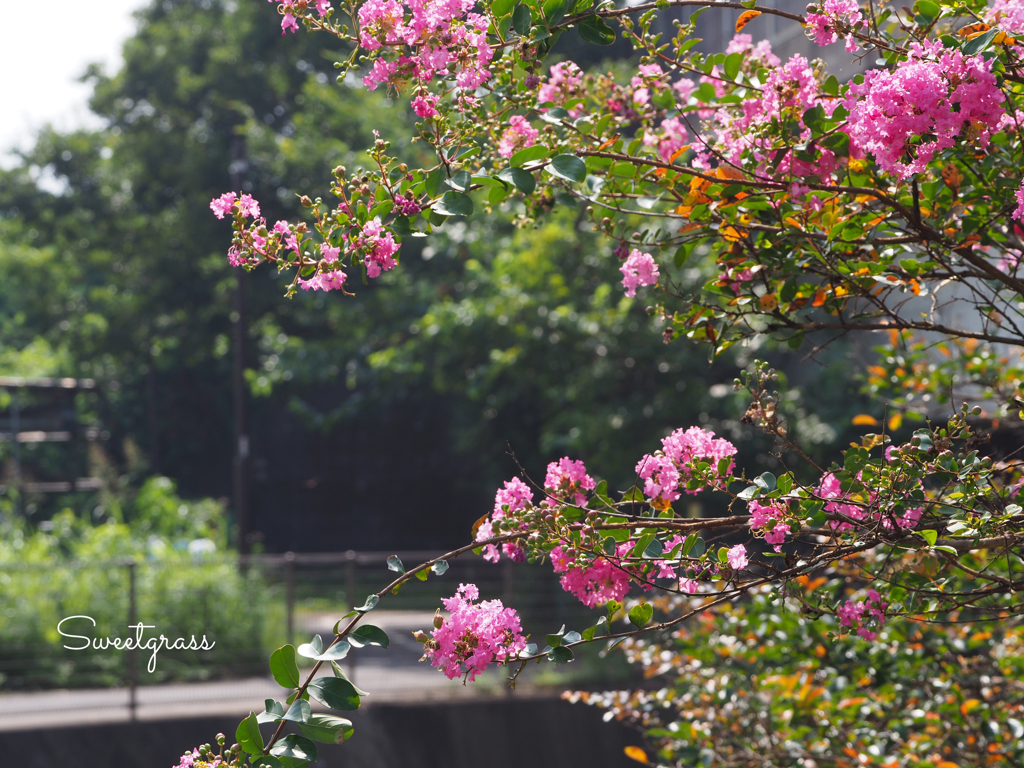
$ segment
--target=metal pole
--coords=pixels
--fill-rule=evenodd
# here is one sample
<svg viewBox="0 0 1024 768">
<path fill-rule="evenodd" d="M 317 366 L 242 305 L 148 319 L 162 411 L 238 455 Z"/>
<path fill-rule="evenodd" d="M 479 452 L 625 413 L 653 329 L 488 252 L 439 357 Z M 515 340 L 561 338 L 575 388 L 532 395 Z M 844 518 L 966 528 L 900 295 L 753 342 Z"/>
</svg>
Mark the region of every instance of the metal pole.
<svg viewBox="0 0 1024 768">
<path fill-rule="evenodd" d="M 286 569 L 286 601 L 287 623 L 287 643 L 294 645 L 294 619 L 295 597 L 295 553 L 290 551 L 284 554 Z"/>
<path fill-rule="evenodd" d="M 244 348 L 247 332 L 245 309 L 245 270 L 237 269 L 233 313 L 233 370 L 232 375 L 235 451 L 233 472 L 235 513 L 238 527 L 238 551 L 244 555 L 250 553 L 253 539 L 248 483 L 250 448 L 247 419 L 247 407 L 244 376 L 245 367 Z M 232 188 L 241 191 L 246 164 L 244 143 L 237 138 L 232 145 L 232 162 L 230 168 Z"/>
<path fill-rule="evenodd" d="M 19 434 L 20 430 L 20 399 L 17 393 L 12 395 L 11 408 L 11 434 L 13 457 L 13 486 L 15 490 L 15 513 L 19 513 L 22 509 L 21 490 L 21 455 Z"/>
<path fill-rule="evenodd" d="M 356 552 L 352 550 L 348 550 L 345 555 L 346 561 L 346 596 L 351 608 L 355 607 L 357 599 L 355 594 L 356 586 L 356 569 L 357 559 Z M 356 650 L 353 646 L 350 650 L 347 657 L 348 661 L 348 674 L 350 679 L 354 684 L 355 678 L 356 656 Z"/>
<path fill-rule="evenodd" d="M 126 659 L 128 666 L 129 698 L 129 710 L 130 720 L 134 722 L 137 718 L 137 670 L 134 646 L 126 652 Z M 129 560 L 127 565 L 129 584 L 129 600 L 128 623 L 130 630 L 137 622 L 136 615 L 137 611 L 136 598 L 136 564 L 134 560 Z"/>
</svg>

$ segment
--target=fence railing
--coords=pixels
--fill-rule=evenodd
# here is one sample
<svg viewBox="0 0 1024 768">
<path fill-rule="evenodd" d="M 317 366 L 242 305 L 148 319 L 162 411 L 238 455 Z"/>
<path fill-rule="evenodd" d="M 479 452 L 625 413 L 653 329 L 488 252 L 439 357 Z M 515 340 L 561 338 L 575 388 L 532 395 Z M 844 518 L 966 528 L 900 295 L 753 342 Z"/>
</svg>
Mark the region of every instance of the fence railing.
<svg viewBox="0 0 1024 768">
<path fill-rule="evenodd" d="M 139 706 L 139 689 L 156 682 L 205 682 L 266 676 L 270 652 L 281 644 L 307 642 L 313 634 L 329 635 L 337 619 L 394 579 L 385 562 L 394 552 L 331 552 L 244 556 L 15 564 L 0 564 L 0 694 L 59 688 L 125 688 L 131 713 Z M 499 598 L 520 610 L 525 630 L 538 636 L 558 629 L 553 623 L 582 616 L 587 611 L 560 588 L 550 566 L 504 562 L 494 565 L 473 554 L 450 561 L 447 574 L 407 582 L 397 594 L 389 595 L 366 620 L 383 628 L 391 638 L 391 648 L 384 653 L 373 649 L 353 650 L 345 661 L 348 673 L 369 685 L 399 689 L 444 682 L 443 676 L 416 663 L 422 650 L 410 634 L 413 629 L 430 630 L 433 611 L 464 582 L 476 583 L 483 599 Z M 150 649 L 93 648 L 96 639 L 128 637 L 141 621 L 144 639 L 206 637 L 215 644 L 211 649 L 160 648 L 152 666 Z M 397 552 L 407 567 L 437 556 L 440 552 Z M 64 646 L 84 646 L 84 637 L 94 641 L 88 649 L 72 650 Z M 57 625 L 70 616 L 84 617 Z"/>
</svg>

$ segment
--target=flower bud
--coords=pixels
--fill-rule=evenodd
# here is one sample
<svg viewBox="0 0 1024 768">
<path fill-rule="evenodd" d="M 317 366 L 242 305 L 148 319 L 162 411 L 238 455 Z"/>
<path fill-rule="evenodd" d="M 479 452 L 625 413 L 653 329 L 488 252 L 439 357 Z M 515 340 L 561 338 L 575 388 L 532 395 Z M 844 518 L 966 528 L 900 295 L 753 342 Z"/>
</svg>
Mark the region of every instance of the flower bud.
<svg viewBox="0 0 1024 768">
<path fill-rule="evenodd" d="M 332 172 L 335 177 L 340 179 L 345 177 L 347 170 L 345 166 L 340 165 L 335 167 Z"/>
<path fill-rule="evenodd" d="M 215 738 L 217 745 L 223 747 L 225 743 L 226 739 L 225 735 L 222 733 L 218 733 Z"/>
<path fill-rule="evenodd" d="M 427 634 L 420 630 L 412 631 L 412 634 L 415 640 L 420 643 L 426 643 L 429 638 Z"/>
<path fill-rule="evenodd" d="M 433 624 L 436 629 L 440 629 L 443 625 L 443 618 L 440 612 L 440 609 L 436 609 L 433 620 Z"/>
<path fill-rule="evenodd" d="M 312 201 L 307 195 L 303 195 L 300 199 L 300 203 L 305 207 L 312 207 Z"/>
</svg>

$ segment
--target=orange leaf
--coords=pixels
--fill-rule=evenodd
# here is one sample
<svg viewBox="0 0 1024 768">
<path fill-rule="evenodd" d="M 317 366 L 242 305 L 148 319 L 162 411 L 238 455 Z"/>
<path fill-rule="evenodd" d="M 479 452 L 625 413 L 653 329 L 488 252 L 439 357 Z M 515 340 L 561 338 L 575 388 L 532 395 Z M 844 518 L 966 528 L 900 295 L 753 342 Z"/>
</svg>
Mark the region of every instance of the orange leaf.
<svg viewBox="0 0 1024 768">
<path fill-rule="evenodd" d="M 612 137 L 603 143 L 599 146 L 598 151 L 605 149 L 610 146 L 611 146 L 621 137 L 617 134 Z"/>
<path fill-rule="evenodd" d="M 974 37 L 989 30 L 991 27 L 987 24 L 979 22 L 977 23 L 968 25 L 960 29 L 957 33 L 958 36 L 969 38 Z"/>
<path fill-rule="evenodd" d="M 858 426 L 875 426 L 879 423 L 877 419 L 867 414 L 859 414 L 852 418 L 852 424 Z"/>
<path fill-rule="evenodd" d="M 827 291 L 824 289 L 818 289 L 815 294 L 812 304 L 813 307 L 818 307 L 823 306 L 826 300 L 827 296 Z"/>
<path fill-rule="evenodd" d="M 778 300 L 774 293 L 766 294 L 760 297 L 759 303 L 762 310 L 768 312 L 775 310 L 778 305 Z"/>
<path fill-rule="evenodd" d="M 740 15 L 736 21 L 735 30 L 737 33 L 741 32 L 750 21 L 762 14 L 762 11 L 752 10 L 747 10 Z"/>
<path fill-rule="evenodd" d="M 956 197 L 963 180 L 963 175 L 954 164 L 948 162 L 941 172 L 941 176 L 946 185 L 950 187 L 953 193 L 954 197 Z"/>
<path fill-rule="evenodd" d="M 993 39 L 993 43 L 998 45 L 1013 46 L 1016 44 L 1015 38 L 999 30 Z"/>
<path fill-rule="evenodd" d="M 477 533 L 479 529 L 489 518 L 489 514 L 485 514 L 476 521 L 473 525 L 471 529 L 471 538 L 475 540 Z"/>
<path fill-rule="evenodd" d="M 868 701 L 868 699 L 864 697 L 855 697 L 841 700 L 837 706 L 838 709 L 842 709 L 851 706 L 856 706 L 864 703 Z"/>
<path fill-rule="evenodd" d="M 968 699 L 961 705 L 960 710 L 962 714 L 966 716 L 969 712 L 976 708 L 981 704 L 980 700 L 976 699 Z"/>
<path fill-rule="evenodd" d="M 649 764 L 649 760 L 644 750 L 635 746 L 626 746 L 624 750 L 625 755 L 631 759 L 644 764 Z"/>
<path fill-rule="evenodd" d="M 669 163 L 673 163 L 676 159 L 690 149 L 690 145 L 684 145 L 674 152 L 669 159 Z"/>
<path fill-rule="evenodd" d="M 903 418 L 901 414 L 895 414 L 889 419 L 888 426 L 889 431 L 895 431 L 899 429 L 902 423 Z"/>
<path fill-rule="evenodd" d="M 725 226 L 720 228 L 719 232 L 723 238 L 728 242 L 738 242 L 747 234 L 746 230 L 737 228 L 730 226 Z"/>
<path fill-rule="evenodd" d="M 949 761 L 943 761 L 937 764 L 936 768 L 960 768 L 959 764 Z"/>
</svg>

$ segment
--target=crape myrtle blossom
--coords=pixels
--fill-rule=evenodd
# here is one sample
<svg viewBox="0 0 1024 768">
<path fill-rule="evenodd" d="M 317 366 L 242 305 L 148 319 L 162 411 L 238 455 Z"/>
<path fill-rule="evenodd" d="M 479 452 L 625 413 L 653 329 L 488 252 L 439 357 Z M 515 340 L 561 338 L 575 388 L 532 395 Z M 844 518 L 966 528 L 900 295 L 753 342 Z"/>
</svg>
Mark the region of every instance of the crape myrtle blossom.
<svg viewBox="0 0 1024 768">
<path fill-rule="evenodd" d="M 730 567 L 737 571 L 745 569 L 749 563 L 746 552 L 745 544 L 737 544 L 727 550 L 727 561 Z"/>
<path fill-rule="evenodd" d="M 824 500 L 828 500 L 824 507 L 825 511 L 841 515 L 855 521 L 867 521 L 869 517 L 866 507 L 875 501 L 875 493 L 869 493 L 866 506 L 862 498 L 859 503 L 849 503 L 855 501 L 842 491 L 840 480 L 832 473 L 827 473 L 819 483 L 818 496 Z M 895 526 L 900 529 L 911 529 L 916 526 L 923 512 L 921 508 L 906 509 L 899 517 L 894 518 L 877 510 L 871 513 L 870 519 L 880 522 L 883 528 L 891 529 Z M 832 520 L 830 526 L 841 533 L 854 529 L 854 523 Z"/>
<path fill-rule="evenodd" d="M 697 427 L 692 427 L 686 430 L 678 429 L 662 440 L 663 450 L 653 455 L 645 455 L 635 467 L 639 477 L 645 481 L 644 492 L 654 508 L 665 509 L 681 496 L 679 492 L 681 482 L 692 477 L 694 463 L 705 459 L 710 465 L 709 470 L 716 479 L 729 476 L 732 469 L 731 457 L 735 455 L 736 449 L 728 440 L 714 437 L 714 433 Z M 728 458 L 731 462 L 721 475 L 718 470 L 719 460 Z M 695 494 L 701 489 L 682 488 L 688 493 Z"/>
<path fill-rule="evenodd" d="M 550 102 L 555 106 L 561 106 L 571 99 L 578 97 L 581 93 L 582 73 L 579 67 L 571 61 L 565 61 L 552 66 L 547 81 L 539 87 L 537 99 L 538 106 Z M 569 110 L 569 114 L 575 119 L 583 114 L 581 110 L 574 108 Z"/>
<path fill-rule="evenodd" d="M 424 645 L 424 658 L 450 678 L 464 677 L 471 682 L 492 663 L 503 662 L 515 657 L 525 648 L 526 640 L 522 633 L 519 616 L 513 608 L 505 608 L 501 600 L 487 600 L 477 603 L 479 591 L 475 584 L 460 584 L 455 596 L 441 600 L 450 617 L 442 619 Z"/>
<path fill-rule="evenodd" d="M 555 498 L 579 505 L 586 504 L 586 495 L 582 492 L 592 490 L 597 486 L 594 479 L 587 474 L 586 468 L 583 462 L 564 457 L 556 462 L 549 463 L 544 484 L 545 490 L 551 493 Z"/>
<path fill-rule="evenodd" d="M 986 148 L 992 134 L 1000 129 L 1005 112 L 1002 105 L 1004 97 L 991 70 L 991 62 L 980 56 L 964 56 L 962 51 L 944 48 L 940 41 L 910 44 L 910 58 L 893 71 L 873 70 L 866 73 L 861 83 L 851 82 L 845 104 L 850 112 L 849 131 L 852 140 L 861 150 L 871 154 L 882 170 L 903 179 L 922 172 L 939 151 L 952 147 L 966 128 L 966 136 Z"/>
<path fill-rule="evenodd" d="M 475 541 L 485 541 L 498 535 L 494 525 L 509 516 L 526 509 L 532 505 L 533 492 L 519 477 L 505 482 L 496 494 L 493 513 L 478 526 Z M 526 556 L 522 548 L 515 540 L 503 543 L 502 550 L 513 561 L 521 562 Z M 485 544 L 483 554 L 483 558 L 491 562 L 496 562 L 501 558 L 497 546 L 493 544 Z M 521 524 L 521 529 L 526 524 Z"/>
<path fill-rule="evenodd" d="M 838 41 L 838 29 L 848 30 L 858 25 L 864 19 L 856 0 L 825 0 L 821 7 L 822 13 L 809 13 L 806 17 L 806 22 L 818 46 L 826 46 Z M 857 51 L 857 44 L 852 34 L 846 34 L 846 50 L 851 53 Z"/>
<path fill-rule="evenodd" d="M 1017 207 L 1012 215 L 1015 218 L 1024 222 L 1024 182 L 1022 182 L 1021 187 L 1015 192 L 1015 196 L 1017 203 Z"/>
<path fill-rule="evenodd" d="M 837 615 L 840 619 L 840 626 L 855 629 L 858 635 L 864 639 L 870 641 L 876 640 L 877 631 L 886 621 L 885 611 L 888 606 L 888 602 L 882 601 L 880 593 L 873 589 L 868 589 L 866 600 L 856 602 L 848 600 L 837 608 Z"/>
<path fill-rule="evenodd" d="M 498 146 L 498 152 L 502 157 L 509 158 L 518 150 L 532 146 L 540 132 L 532 127 L 525 117 L 516 114 L 510 119 L 508 128 L 501 137 Z"/>
<path fill-rule="evenodd" d="M 623 275 L 622 284 L 625 288 L 625 295 L 631 298 L 636 296 L 636 289 L 640 286 L 648 286 L 657 284 L 660 275 L 658 266 L 651 255 L 634 248 L 630 253 L 625 263 L 620 267 L 620 271 Z"/>
<path fill-rule="evenodd" d="M 201 755 L 199 750 L 195 749 L 190 752 L 186 753 L 181 757 L 179 763 L 173 768 L 215 768 L 228 765 L 220 757 L 213 754 Z"/>
<path fill-rule="evenodd" d="M 1024 2 L 1020 0 L 995 0 L 986 17 L 990 23 L 997 26 L 1004 31 L 1013 34 L 1024 34 Z"/>
<path fill-rule="evenodd" d="M 762 534 L 766 543 L 773 545 L 776 552 L 781 552 L 781 545 L 785 540 L 786 535 L 791 532 L 789 524 L 781 521 L 785 518 L 786 511 L 783 507 L 776 503 L 765 505 L 760 504 L 757 500 L 753 499 L 748 502 L 748 510 L 751 516 L 750 527 L 752 532 Z"/>
</svg>

